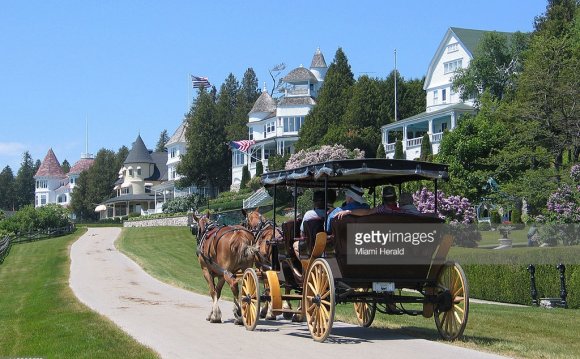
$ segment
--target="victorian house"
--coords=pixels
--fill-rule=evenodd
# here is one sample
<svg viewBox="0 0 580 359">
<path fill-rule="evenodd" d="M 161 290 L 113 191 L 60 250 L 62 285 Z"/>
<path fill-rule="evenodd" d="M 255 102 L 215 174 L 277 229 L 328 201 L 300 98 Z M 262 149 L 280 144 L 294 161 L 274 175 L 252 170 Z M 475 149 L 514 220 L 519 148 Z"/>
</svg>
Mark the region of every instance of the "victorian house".
<svg viewBox="0 0 580 359">
<path fill-rule="evenodd" d="M 466 68 L 474 57 L 478 46 L 483 36 L 487 31 L 450 27 L 438 47 L 429 65 L 423 88 L 426 92 L 426 112 L 386 125 L 381 128 L 383 145 L 384 145 L 387 158 L 394 158 L 396 139 L 401 139 L 407 159 L 415 159 L 420 157 L 422 138 L 425 133 L 429 134 L 434 154 L 438 153 L 439 147 L 444 131 L 454 129 L 462 115 L 474 113 L 473 100 L 461 101 L 459 93 L 454 92 L 452 85 L 452 79 L 458 69 Z M 508 36 L 512 34 L 509 33 L 501 33 Z"/>
<path fill-rule="evenodd" d="M 70 204 L 71 196 L 79 176 L 84 171 L 88 169 L 93 165 L 94 159 L 90 154 L 82 154 L 80 159 L 70 168 L 69 172 L 65 174 L 53 150 L 49 149 L 34 177 L 35 181 L 35 207 L 39 207 L 48 204 L 58 204 L 66 207 Z"/>
<path fill-rule="evenodd" d="M 328 68 L 322 52 L 318 48 L 313 57 L 309 69 L 301 66 L 290 71 L 282 80 L 282 96 L 277 100 L 271 97 L 264 85 L 262 93 L 256 101 L 248 115 L 248 140 L 255 141 L 247 153 L 236 149 L 232 150 L 232 190 L 238 189 L 241 181 L 243 165 L 247 165 L 251 175 L 255 175 L 257 161 L 261 161 L 266 172 L 270 155 L 294 154 L 294 145 L 298 138 L 298 133 L 304 122 L 305 117 L 316 104 L 316 98 L 319 90 L 323 83 Z"/>
</svg>

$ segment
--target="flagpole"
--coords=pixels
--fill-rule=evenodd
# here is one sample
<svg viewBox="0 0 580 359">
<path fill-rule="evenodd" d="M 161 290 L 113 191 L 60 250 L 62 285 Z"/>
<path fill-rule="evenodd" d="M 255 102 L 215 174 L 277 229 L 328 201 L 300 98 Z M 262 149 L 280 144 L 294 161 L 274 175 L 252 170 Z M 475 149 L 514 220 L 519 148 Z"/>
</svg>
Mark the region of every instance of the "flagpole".
<svg viewBox="0 0 580 359">
<path fill-rule="evenodd" d="M 394 49 L 394 98 L 394 105 L 395 103 L 394 110 L 394 115 L 395 123 L 397 120 L 397 51 L 398 50 Z"/>
<path fill-rule="evenodd" d="M 192 74 L 188 73 L 187 78 L 187 106 L 186 113 L 188 113 L 191 107 L 191 102 L 190 87 L 191 75 Z"/>
</svg>

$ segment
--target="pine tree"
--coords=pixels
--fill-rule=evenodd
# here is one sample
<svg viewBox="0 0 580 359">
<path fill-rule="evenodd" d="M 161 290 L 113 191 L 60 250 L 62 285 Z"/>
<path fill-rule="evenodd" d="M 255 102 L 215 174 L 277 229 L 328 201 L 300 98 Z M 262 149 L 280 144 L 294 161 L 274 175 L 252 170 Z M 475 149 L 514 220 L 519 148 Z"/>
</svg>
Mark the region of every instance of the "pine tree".
<svg viewBox="0 0 580 359">
<path fill-rule="evenodd" d="M 376 158 L 385 159 L 386 157 L 385 148 L 384 150 L 384 145 L 381 143 L 380 143 L 377 148 L 376 153 Z"/>
<path fill-rule="evenodd" d="M 12 170 L 10 166 L 6 166 L 0 173 L 0 209 L 9 210 L 13 210 L 15 206 L 14 185 L 14 176 Z"/>
<path fill-rule="evenodd" d="M 306 116 L 304 124 L 300 131 L 300 138 L 296 144 L 296 149 L 305 149 L 313 146 L 319 143 L 327 133 L 329 129 L 339 124 L 346 110 L 351 94 L 351 89 L 354 83 L 354 76 L 352 72 L 346 56 L 340 47 L 336 52 L 335 57 L 327 72 L 323 86 L 321 87 L 317 101 L 317 106 Z"/>
<path fill-rule="evenodd" d="M 170 138 L 166 129 L 164 129 L 160 134 L 158 141 L 155 148 L 155 152 L 167 152 L 167 148 L 165 148 L 165 146 L 169 140 Z"/>
<path fill-rule="evenodd" d="M 395 159 L 406 159 L 405 153 L 404 153 L 403 149 L 403 145 L 401 140 L 399 139 L 397 139 L 395 146 L 394 160 Z"/>
<path fill-rule="evenodd" d="M 71 167 L 69 162 L 66 159 L 62 162 L 61 167 L 61 168 L 65 174 L 69 172 Z"/>
<path fill-rule="evenodd" d="M 248 114 L 260 94 L 258 87 L 258 80 L 254 71 L 252 68 L 248 68 L 244 74 L 241 85 L 239 89 L 236 103 L 235 114 L 231 121 L 227 127 L 227 140 L 230 141 L 243 139 L 247 138 L 248 129 L 246 125 L 248 121 Z"/>
<path fill-rule="evenodd" d="M 430 137 L 427 133 L 423 135 L 421 146 L 420 160 L 423 161 L 431 161 L 433 156 L 432 146 L 430 141 Z"/>
<path fill-rule="evenodd" d="M 20 208 L 26 205 L 30 205 L 34 204 L 35 192 L 35 183 L 34 176 L 40 165 L 35 166 L 33 160 L 28 151 L 23 154 L 23 158 L 15 180 L 15 184 L 16 208 Z"/>
</svg>

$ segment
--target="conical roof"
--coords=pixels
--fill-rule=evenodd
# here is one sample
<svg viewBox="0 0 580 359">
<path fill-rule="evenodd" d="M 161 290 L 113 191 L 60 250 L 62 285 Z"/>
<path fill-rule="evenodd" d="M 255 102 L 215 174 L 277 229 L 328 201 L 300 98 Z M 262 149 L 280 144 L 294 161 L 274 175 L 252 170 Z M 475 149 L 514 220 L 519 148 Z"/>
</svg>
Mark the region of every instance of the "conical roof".
<svg viewBox="0 0 580 359">
<path fill-rule="evenodd" d="M 310 67 L 311 68 L 327 68 L 327 65 L 325 61 L 324 57 L 319 48 L 318 48 L 315 53 L 312 60 Z"/>
<path fill-rule="evenodd" d="M 61 167 L 61 166 L 51 147 L 41 164 L 34 177 L 52 177 L 61 178 L 65 177 L 65 174 Z"/>
<path fill-rule="evenodd" d="M 312 83 L 317 83 L 318 81 L 315 76 L 310 70 L 305 68 L 301 66 L 301 67 L 296 68 L 289 73 L 282 79 L 283 81 L 288 83 L 297 82 L 309 81 Z"/>
<path fill-rule="evenodd" d="M 277 111 L 276 110 L 277 105 L 276 102 L 270 95 L 266 90 L 263 90 L 261 94 L 254 104 L 250 112 L 248 113 L 265 112 L 269 113 Z"/>
<path fill-rule="evenodd" d="M 141 137 L 139 134 L 134 143 L 124 163 L 124 164 L 139 163 L 151 163 L 153 162 L 152 158 Z"/>
</svg>

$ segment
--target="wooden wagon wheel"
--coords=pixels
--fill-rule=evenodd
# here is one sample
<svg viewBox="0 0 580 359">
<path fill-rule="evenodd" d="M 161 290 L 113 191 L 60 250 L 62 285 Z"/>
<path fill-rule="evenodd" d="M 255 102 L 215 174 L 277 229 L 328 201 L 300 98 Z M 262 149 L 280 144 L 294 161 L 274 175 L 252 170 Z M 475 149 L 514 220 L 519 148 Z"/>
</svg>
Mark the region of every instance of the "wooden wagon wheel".
<svg viewBox="0 0 580 359">
<path fill-rule="evenodd" d="M 242 279 L 242 288 L 241 288 L 239 301 L 241 306 L 241 312 L 244 325 L 247 330 L 253 331 L 257 324 L 259 316 L 260 305 L 260 294 L 259 283 L 257 275 L 253 268 L 247 268 L 244 273 Z"/>
<path fill-rule="evenodd" d="M 438 331 L 443 338 L 447 340 L 454 340 L 462 335 L 467 323 L 469 307 L 469 290 L 467 281 L 463 270 L 459 264 L 455 263 L 447 263 L 441 269 L 438 275 L 437 281 L 437 285 L 444 290 L 448 290 L 451 298 L 449 304 L 436 304 L 434 310 L 434 317 Z"/>
<path fill-rule="evenodd" d="M 363 327 L 369 327 L 372 323 L 375 317 L 376 311 L 376 302 L 374 301 L 369 302 L 365 300 L 366 301 L 352 303 L 354 304 L 354 308 L 359 325 Z M 367 292 L 368 288 L 364 290 L 362 289 L 356 290 L 362 292 Z"/>
<path fill-rule="evenodd" d="M 315 341 L 322 342 L 329 336 L 333 323 L 335 311 L 335 291 L 334 280 L 329 266 L 326 260 L 319 258 L 312 262 L 310 266 L 304 283 L 303 294 L 303 303 L 306 315 L 306 318 L 311 335 Z"/>
</svg>

